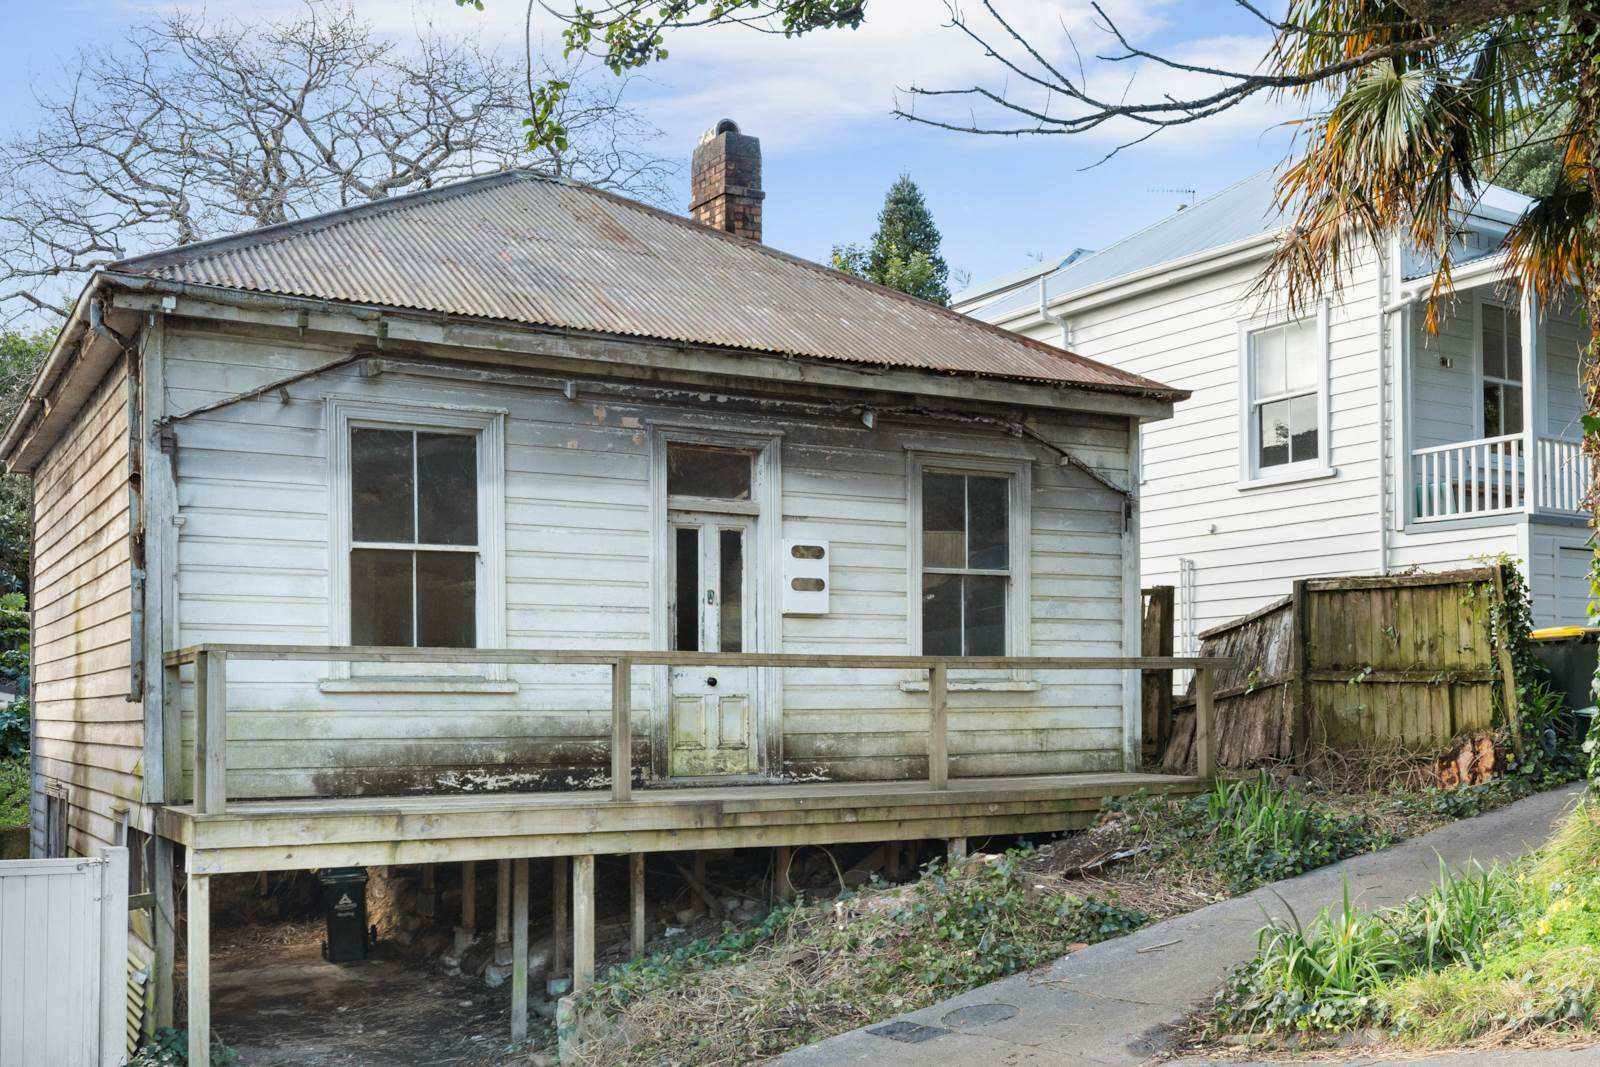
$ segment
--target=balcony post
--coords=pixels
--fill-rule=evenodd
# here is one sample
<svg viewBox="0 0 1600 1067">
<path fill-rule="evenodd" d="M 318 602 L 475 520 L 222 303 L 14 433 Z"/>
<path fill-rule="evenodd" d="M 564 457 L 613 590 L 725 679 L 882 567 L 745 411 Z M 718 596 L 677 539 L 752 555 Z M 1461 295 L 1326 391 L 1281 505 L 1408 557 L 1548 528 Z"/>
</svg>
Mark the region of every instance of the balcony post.
<svg viewBox="0 0 1600 1067">
<path fill-rule="evenodd" d="M 947 707 L 947 665 L 940 663 L 929 668 L 930 730 L 928 744 L 928 775 L 930 786 L 935 789 L 946 789 L 948 780 Z"/>
<path fill-rule="evenodd" d="M 1538 448 L 1538 429 L 1541 406 L 1542 384 L 1539 378 L 1539 337 L 1538 318 L 1541 313 L 1537 297 L 1530 286 L 1523 285 L 1520 302 L 1520 333 L 1522 390 L 1523 440 L 1523 478 L 1524 510 L 1531 514 L 1538 509 L 1540 478 Z"/>
<path fill-rule="evenodd" d="M 612 663 L 612 708 L 611 757 L 612 797 L 613 802 L 626 802 L 631 800 L 631 678 L 632 660 L 623 656 Z"/>
<path fill-rule="evenodd" d="M 226 679 L 227 652 L 207 651 L 197 656 L 195 685 L 196 703 L 194 782 L 194 804 L 197 813 L 218 814 L 224 812 L 226 805 L 227 686 Z"/>
</svg>

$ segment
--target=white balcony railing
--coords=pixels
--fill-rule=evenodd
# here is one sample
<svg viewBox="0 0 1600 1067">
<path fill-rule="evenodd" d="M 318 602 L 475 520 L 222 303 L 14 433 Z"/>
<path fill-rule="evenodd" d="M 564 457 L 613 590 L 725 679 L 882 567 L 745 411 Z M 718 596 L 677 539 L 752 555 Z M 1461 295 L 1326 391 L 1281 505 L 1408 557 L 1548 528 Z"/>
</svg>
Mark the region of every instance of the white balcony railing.
<svg viewBox="0 0 1600 1067">
<path fill-rule="evenodd" d="M 1544 511 L 1581 513 L 1591 480 L 1590 465 L 1579 442 L 1541 437 L 1537 444 L 1535 475 L 1535 496 L 1538 509 Z"/>
<path fill-rule="evenodd" d="M 1522 435 L 1506 435 L 1497 437 L 1414 450 L 1412 457 L 1413 510 L 1416 521 L 1433 521 L 1517 511 L 1525 507 Z"/>
<path fill-rule="evenodd" d="M 1411 458 L 1411 504 L 1414 521 L 1423 522 L 1511 513 L 1535 509 L 1548 512 L 1580 513 L 1590 480 L 1588 462 L 1577 442 L 1551 438 L 1538 438 L 1530 477 L 1524 435 L 1514 434 L 1413 450 Z"/>
</svg>

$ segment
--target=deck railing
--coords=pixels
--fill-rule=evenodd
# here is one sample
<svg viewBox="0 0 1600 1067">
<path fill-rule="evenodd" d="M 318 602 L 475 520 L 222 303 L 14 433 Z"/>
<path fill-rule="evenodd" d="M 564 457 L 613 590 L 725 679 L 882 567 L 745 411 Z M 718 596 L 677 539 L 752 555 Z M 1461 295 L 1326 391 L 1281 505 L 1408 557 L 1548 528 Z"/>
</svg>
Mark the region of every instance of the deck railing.
<svg viewBox="0 0 1600 1067">
<path fill-rule="evenodd" d="M 181 667 L 194 665 L 195 739 L 192 768 L 194 810 L 203 815 L 226 811 L 227 734 L 227 666 L 231 660 L 417 664 L 505 665 L 510 666 L 567 665 L 609 666 L 611 675 L 610 800 L 622 804 L 632 799 L 632 744 L 631 669 L 644 666 L 927 670 L 929 695 L 928 782 L 932 789 L 948 789 L 948 678 L 951 669 L 1044 670 L 1195 670 L 1195 744 L 1197 776 L 1207 780 L 1215 776 L 1215 740 L 1213 736 L 1213 672 L 1232 663 L 1223 657 L 964 657 L 731 653 L 412 648 L 399 647 L 205 644 L 175 650 L 166 657 L 163 693 L 169 796 L 176 796 L 181 770 Z"/>
<path fill-rule="evenodd" d="M 1411 457 L 1412 512 L 1415 520 L 1421 522 L 1504 514 L 1530 510 L 1567 513 L 1580 513 L 1590 480 L 1588 461 L 1578 442 L 1544 437 L 1536 439 L 1532 465 L 1527 462 L 1526 440 L 1520 433 L 1413 450 Z"/>
<path fill-rule="evenodd" d="M 1418 522 L 1512 512 L 1524 509 L 1523 439 L 1520 433 L 1420 449 L 1413 451 L 1414 514 Z"/>
<path fill-rule="evenodd" d="M 1537 506 L 1540 510 L 1581 513 L 1591 481 L 1590 465 L 1580 442 L 1550 438 L 1540 438 L 1537 445 L 1535 476 Z"/>
</svg>

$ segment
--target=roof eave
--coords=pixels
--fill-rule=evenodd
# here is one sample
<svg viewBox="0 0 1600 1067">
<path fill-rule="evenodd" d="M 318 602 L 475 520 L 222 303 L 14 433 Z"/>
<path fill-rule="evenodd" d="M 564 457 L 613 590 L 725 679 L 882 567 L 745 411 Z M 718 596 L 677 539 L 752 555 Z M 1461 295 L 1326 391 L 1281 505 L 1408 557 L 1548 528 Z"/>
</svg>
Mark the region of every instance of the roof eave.
<svg viewBox="0 0 1600 1067">
<path fill-rule="evenodd" d="M 1040 390 L 1042 395 L 1055 398 L 1054 407 L 1064 395 L 1112 396 L 1164 405 L 1166 413 L 1148 412 L 1145 417 L 1169 417 L 1172 405 L 1189 397 L 1189 391 L 1151 382 L 1147 385 L 1062 381 L 1019 375 L 985 374 L 906 366 L 865 365 L 848 360 L 762 349 L 729 347 L 629 334 L 618 334 L 553 325 L 519 323 L 425 310 L 350 302 L 172 280 L 153 276 L 106 271 L 102 276 L 105 284 L 135 293 L 158 293 L 225 305 L 307 309 L 372 321 L 379 319 L 484 327 L 519 333 L 567 335 L 712 352 L 723 352 L 748 360 L 751 356 L 786 362 L 797 362 L 855 372 L 878 381 L 887 373 L 900 373 L 928 379 L 968 378 L 973 380 L 1001 382 L 1011 386 Z M 857 388 L 871 388 L 866 382 Z"/>
</svg>

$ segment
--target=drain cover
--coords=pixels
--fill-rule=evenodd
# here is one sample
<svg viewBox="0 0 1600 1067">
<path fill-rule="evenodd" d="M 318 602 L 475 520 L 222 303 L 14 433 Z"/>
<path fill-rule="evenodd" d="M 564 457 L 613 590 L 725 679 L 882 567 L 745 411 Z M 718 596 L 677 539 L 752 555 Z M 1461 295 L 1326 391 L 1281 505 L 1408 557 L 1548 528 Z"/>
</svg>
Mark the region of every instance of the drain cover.
<svg viewBox="0 0 1600 1067">
<path fill-rule="evenodd" d="M 1014 1005 L 998 1002 L 992 1002 L 965 1006 L 951 1011 L 942 1016 L 941 1022 L 950 1027 L 977 1026 L 989 1025 L 1010 1019 L 1019 1014 L 1019 1009 Z"/>
<path fill-rule="evenodd" d="M 943 1028 L 927 1026 L 902 1020 L 892 1022 L 869 1028 L 867 1032 L 874 1035 L 905 1043 L 919 1043 L 947 1035 L 952 1031 Z"/>
</svg>

